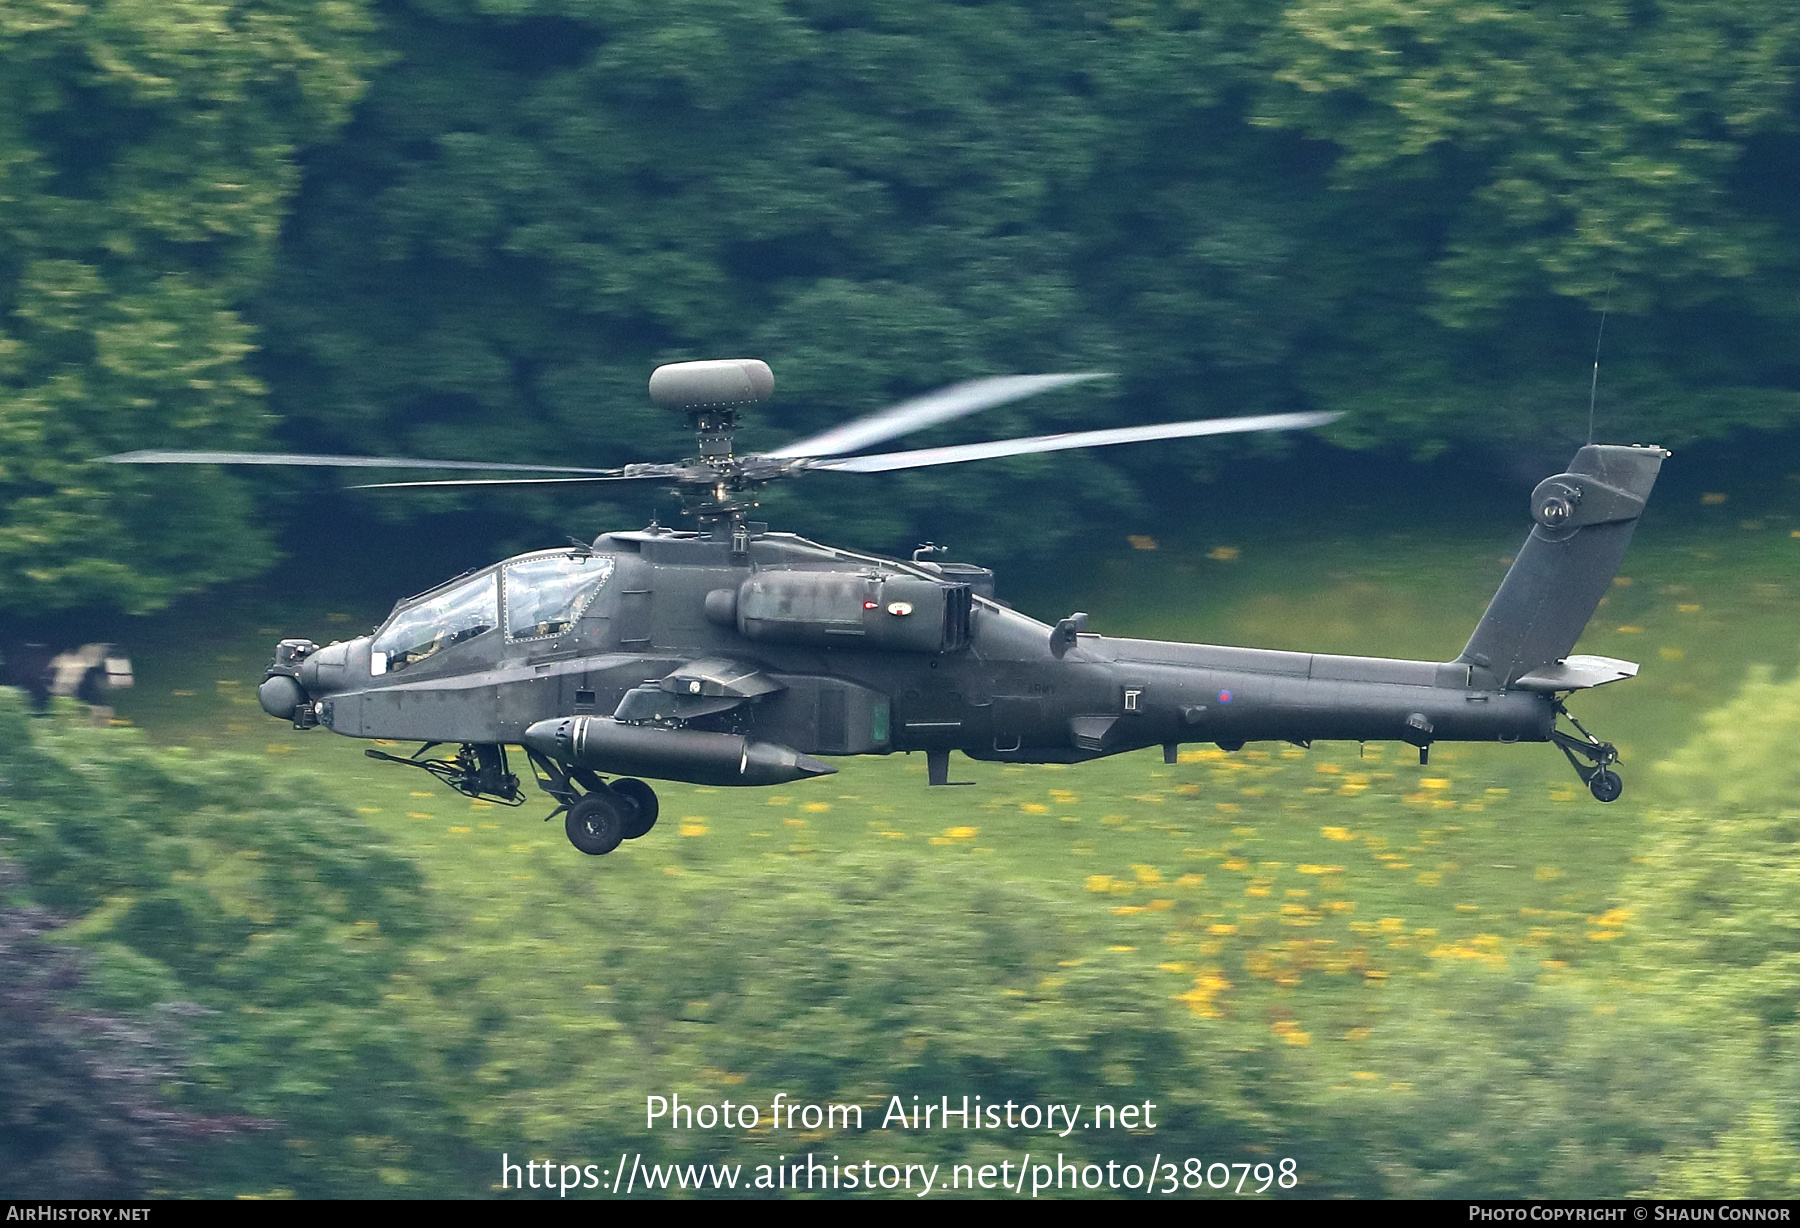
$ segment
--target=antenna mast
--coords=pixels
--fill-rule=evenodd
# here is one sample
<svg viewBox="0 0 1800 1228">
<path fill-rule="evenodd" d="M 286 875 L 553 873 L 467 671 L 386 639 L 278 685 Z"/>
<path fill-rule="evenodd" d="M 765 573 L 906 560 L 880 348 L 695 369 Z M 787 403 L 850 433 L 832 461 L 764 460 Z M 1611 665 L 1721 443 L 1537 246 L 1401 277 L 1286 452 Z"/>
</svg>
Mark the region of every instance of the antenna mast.
<svg viewBox="0 0 1800 1228">
<path fill-rule="evenodd" d="M 1605 327 L 1614 281 L 1609 278 L 1609 284 L 1603 307 L 1598 330 L 1590 384 L 1590 402 L 1588 419 L 1587 444 L 1593 445 L 1595 437 L 1595 410 L 1597 394 L 1597 383 L 1599 362 Z"/>
</svg>

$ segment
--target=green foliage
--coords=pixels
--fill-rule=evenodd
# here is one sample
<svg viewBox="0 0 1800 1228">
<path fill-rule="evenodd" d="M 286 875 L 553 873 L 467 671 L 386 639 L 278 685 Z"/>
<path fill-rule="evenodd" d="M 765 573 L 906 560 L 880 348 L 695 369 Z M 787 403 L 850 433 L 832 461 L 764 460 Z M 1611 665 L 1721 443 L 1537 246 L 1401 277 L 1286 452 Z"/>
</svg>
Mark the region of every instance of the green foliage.
<svg viewBox="0 0 1800 1228">
<path fill-rule="evenodd" d="M 1800 1185 L 1800 1153 L 1783 1130 L 1782 1117 L 1768 1102 L 1759 1100 L 1744 1114 L 1741 1123 L 1719 1137 L 1716 1144 L 1673 1161 L 1660 1175 L 1651 1196 L 1674 1199 L 1791 1199 Z"/>
<path fill-rule="evenodd" d="M 1120 369 L 1122 396 L 1141 420 L 1249 410 L 1283 397 L 1271 375 L 1320 308 L 1293 215 L 1312 216 L 1296 185 L 1245 171 L 1297 144 L 1211 115 L 1241 69 L 1213 35 L 1114 39 L 1095 17 L 1065 4 L 856 5 L 416 4 L 397 9 L 385 36 L 400 58 L 378 77 L 346 138 L 315 164 L 280 272 L 258 314 L 271 339 L 267 371 L 281 412 L 352 447 L 515 459 L 575 455 L 608 462 L 673 457 L 690 448 L 679 419 L 646 405 L 642 382 L 655 362 L 728 353 L 759 354 L 777 370 L 778 398 L 749 443 L 765 446 L 944 382 L 1002 371 Z M 925 533 L 1016 555 L 1046 554 L 1077 522 L 1033 511 L 1048 481 L 1094 516 L 1134 505 L 1118 458 L 1060 457 L 849 483 L 825 476 L 770 501 L 780 515 L 802 498 L 810 529 L 898 549 Z M 1044 399 L 947 432 L 978 438 L 1099 423 L 1105 416 L 1091 391 Z M 520 502 L 520 510 L 575 531 L 615 511 Z"/>
<path fill-rule="evenodd" d="M 1666 1156 L 1701 1146 L 1729 1126 L 1740 1109 L 1742 1079 L 1750 1068 L 1747 1046 L 1714 1030 L 1697 1030 L 1673 1010 L 1678 1000 L 1654 985 L 1610 983 L 1604 965 L 1580 975 L 1532 975 L 1467 966 L 1393 985 L 1387 1012 L 1357 1056 L 1358 1071 L 1322 1054 L 1313 1085 L 1327 1165 L 1359 1159 L 1380 1173 L 1383 1196 L 1418 1198 L 1515 1197 L 1618 1198 L 1653 1183 Z"/>
<path fill-rule="evenodd" d="M 1780 681 L 1759 667 L 1730 702 L 1706 717 L 1703 730 L 1659 767 L 1668 808 L 1650 812 L 1640 851 L 1612 906 L 1588 918 L 1588 940 L 1605 945 L 1608 956 L 1571 969 L 1554 960 L 1546 969 L 1441 965 L 1431 976 L 1394 982 L 1387 1012 L 1359 1054 L 1360 1072 L 1322 1055 L 1319 1081 L 1336 1085 L 1321 1101 L 1327 1139 L 1353 1140 L 1383 1174 L 1388 1194 L 1429 1197 L 1618 1197 L 1637 1191 L 1682 1198 L 1789 1197 L 1800 1180 L 1800 1086 L 1794 1078 L 1794 1047 L 1800 1033 L 1800 875 L 1794 855 L 1800 836 L 1793 743 L 1800 734 L 1800 677 Z"/>
<path fill-rule="evenodd" d="M 1759 265 L 1757 249 L 1768 237 L 1724 189 L 1747 136 L 1785 126 L 1800 22 L 1784 4 L 1717 5 L 1684 0 L 1641 6 L 1605 1 L 1577 7 L 1491 4 L 1432 6 L 1389 0 L 1317 3 L 1286 4 L 1266 41 L 1275 79 L 1261 109 L 1264 122 L 1294 124 L 1340 147 L 1335 175 L 1342 184 L 1456 174 L 1467 191 L 1443 216 L 1449 242 L 1434 266 L 1435 312 L 1449 323 L 1469 322 L 1520 296 L 1543 291 L 1639 312 L 1664 293 L 1689 297 L 1743 278 Z"/>
<path fill-rule="evenodd" d="M 1795 805 L 1793 739 L 1800 734 L 1800 680 L 1775 681 L 1767 667 L 1754 670 L 1736 699 L 1707 717 L 1705 730 L 1664 768 L 1684 806 L 1656 816 L 1644 868 L 1626 885 L 1627 898 L 1644 911 L 1648 928 L 1633 950 L 1641 966 L 1679 981 L 1696 1012 L 1754 1019 L 1767 1044 L 1790 1045 L 1800 996 L 1800 870 L 1794 855 L 1800 844 L 1800 808 Z"/>
<path fill-rule="evenodd" d="M 449 1060 L 471 1090 L 469 1113 L 479 1136 L 533 1154 L 639 1152 L 660 1159 L 721 1155 L 755 1165 L 802 1148 L 860 1158 L 952 1163 L 1041 1145 L 1105 1161 L 1120 1157 L 1123 1136 L 881 1128 L 891 1099 L 991 1103 L 1156 1103 L 1157 1143 L 1165 1150 L 1250 1159 L 1257 1145 L 1290 1146 L 1258 1083 L 1273 1061 L 1268 1035 L 1200 1018 L 1139 978 L 1078 913 L 1025 886 L 982 885 L 943 875 L 903 850 L 829 857 L 713 865 L 699 852 L 665 890 L 596 880 L 587 864 L 557 869 L 557 887 L 581 914 L 582 943 L 566 946 L 555 924 L 505 938 L 500 949 L 473 933 L 443 936 L 450 958 L 432 971 L 436 1002 L 457 1004 L 437 1027 L 468 1029 Z M 646 1091 L 692 1103 L 757 1104 L 765 1129 L 756 1133 L 644 1127 Z M 861 1104 L 864 1132 L 837 1130 L 825 1137 L 766 1127 L 777 1092 L 792 1102 Z M 556 960 L 524 983 L 507 966 L 548 944 Z"/>
<path fill-rule="evenodd" d="M 257 1124 L 208 1119 L 169 1108 L 158 1089 L 186 1073 L 187 1064 L 171 1039 L 171 1018 L 126 1020 L 79 1000 L 85 972 L 81 951 L 43 939 L 59 921 L 48 911 L 0 897 L 0 1157 L 11 1197 L 127 1197 L 173 1177 L 195 1138 Z M 0 860 L 0 889 L 13 896 L 22 887 L 22 877 L 12 863 Z"/>
<path fill-rule="evenodd" d="M 669 359 L 757 353 L 776 367 L 780 395 L 745 441 L 763 447 L 952 380 L 1005 371 L 1107 369 L 1121 377 L 944 428 L 920 443 L 1306 406 L 1344 411 L 1334 442 L 1414 451 L 1579 439 L 1598 311 L 1611 311 L 1599 419 L 1603 434 L 1671 443 L 1793 424 L 1800 412 L 1788 340 L 1800 318 L 1789 288 L 1800 266 L 1791 78 L 1800 22 L 1780 4 L 1592 3 L 1573 13 L 1536 5 L 1114 0 L 1109 4 L 690 0 L 672 7 L 624 0 L 395 0 L 376 29 L 360 0 L 219 0 L 97 5 L 31 0 L 0 17 L 0 442 L 0 612 L 109 605 L 137 611 L 268 563 L 239 478 L 93 466 L 93 456 L 142 446 L 253 447 L 268 436 L 263 385 L 295 446 L 525 461 L 663 461 L 688 450 L 681 423 L 644 402 L 647 369 Z M 1048 559 L 1087 521 L 1138 520 L 1241 450 L 1286 446 L 1245 439 L 1034 458 L 862 479 L 823 474 L 769 497 L 770 515 L 822 536 L 896 551 L 929 536 L 993 558 Z M 513 542 L 615 526 L 655 507 L 520 494 L 481 496 Z M 441 495 L 366 509 L 398 518 L 459 505 Z M 294 489 L 266 472 L 255 489 Z"/>
<path fill-rule="evenodd" d="M 121 1019 L 152 1003 L 201 1000 L 220 1013 L 197 1018 L 182 1105 L 280 1122 L 228 1145 L 180 1190 L 481 1193 L 498 1180 L 496 1158 L 760 1162 L 799 1151 L 957 1163 L 1016 1159 L 1026 1137 L 868 1131 L 815 1138 L 644 1127 L 646 1093 L 767 1106 L 774 1095 L 861 1103 L 873 1128 L 891 1094 L 1158 1104 L 1154 1136 L 1030 1136 L 1031 1150 L 1127 1162 L 1153 1153 L 1298 1160 L 1306 1195 L 1779 1194 L 1792 1172 L 1794 1091 L 1786 1040 L 1782 842 L 1752 820 L 1787 809 L 1792 685 L 1761 674 L 1655 784 L 1640 766 L 1617 806 L 1594 808 L 1547 747 L 1445 747 L 1422 769 L 1409 748 L 1328 747 L 1164 765 L 1155 753 L 1059 770 L 968 764 L 981 788 L 931 791 L 903 757 L 847 763 L 835 786 L 783 796 L 667 785 L 659 830 L 605 859 L 580 858 L 541 811 L 477 806 L 361 756 L 354 741 L 235 721 L 250 687 L 169 691 L 234 669 L 254 683 L 266 636 L 224 623 L 198 649 L 184 633 L 181 665 L 145 658 L 127 713 L 181 740 L 254 751 L 261 767 L 145 752 L 115 732 L 5 723 L 3 779 L 30 795 L 3 808 L 8 847 L 32 862 L 103 967 L 88 993 Z M 1216 534 L 1099 560 L 1069 600 L 1132 632 L 1389 651 L 1470 624 L 1515 538 L 1423 547 L 1350 520 L 1287 551 L 1246 546 L 1238 560 L 1207 560 Z M 1581 715 L 1626 746 L 1629 767 L 1690 733 L 1692 693 L 1727 693 L 1746 655 L 1778 656 L 1775 589 L 1792 571 L 1786 522 L 1752 535 L 1733 513 L 1704 537 L 1647 527 L 1646 553 L 1607 608 L 1643 632 L 1599 631 L 1598 652 L 1644 642 L 1683 648 L 1636 683 L 1582 698 Z M 1687 805 L 1640 833 L 1644 798 Z M 329 789 L 372 813 L 354 822 L 320 797 Z M 313 784 L 267 766 L 299 760 L 321 771 Z M 433 888 L 420 894 L 394 850 L 419 864 Z M 1209 997 L 1188 989 L 1215 972 L 1230 984 Z M 279 961 L 250 958 L 293 933 Z M 979 835 L 926 841 L 967 822 Z M 384 853 L 362 823 L 390 833 Z"/>
<path fill-rule="evenodd" d="M 717 882 L 684 892 L 686 907 L 655 917 L 632 953 L 641 976 L 660 966 L 655 998 L 621 1012 L 643 1035 L 705 1003 L 706 1016 L 724 1024 L 708 1065 L 750 1074 L 758 1085 L 875 1104 L 902 1087 L 930 1092 L 966 1088 L 990 1101 L 1081 1102 L 1103 1087 L 1128 1100 L 1137 1089 L 1184 1088 L 1196 1093 L 1187 1122 L 1170 1105 L 1171 1126 L 1196 1131 L 1215 1144 L 1256 1116 L 1245 1100 L 1244 1076 L 1224 1055 L 1189 1044 L 1182 1006 L 1146 991 L 1127 970 L 1094 957 L 1097 937 L 1046 899 L 1015 888 L 933 884 L 924 865 L 896 853 L 807 868 L 757 892 L 720 890 Z M 764 936 L 752 952 L 731 941 L 696 944 L 684 967 L 655 952 L 674 946 L 721 894 L 734 899 L 735 924 L 713 932 Z"/>
<path fill-rule="evenodd" d="M 1656 1192 L 1678 1197 L 1789 1197 L 1800 1178 L 1800 1089 L 1793 1077 L 1795 1044 L 1800 1035 L 1800 877 L 1794 856 L 1800 840 L 1800 809 L 1795 805 L 1793 740 L 1800 731 L 1800 676 L 1778 681 L 1768 667 L 1758 667 L 1731 702 L 1707 716 L 1705 729 L 1663 768 L 1681 807 L 1656 815 L 1641 868 L 1622 889 L 1627 906 L 1642 915 L 1642 933 L 1626 954 L 1635 977 L 1655 980 L 1678 997 L 1677 1018 L 1754 1054 L 1741 1086 L 1760 1089 L 1738 1109 L 1732 1128 L 1663 1169 Z"/>
<path fill-rule="evenodd" d="M 92 464 L 97 455 L 150 446 L 226 446 L 257 441 L 267 428 L 261 386 L 244 365 L 254 338 L 235 306 L 267 273 L 283 213 L 296 182 L 295 151 L 327 138 L 347 116 L 374 58 L 361 46 L 370 25 L 357 0 L 170 0 L 103 4 L 25 0 L 0 13 L 0 342 L 0 612 L 33 612 L 71 607 L 156 608 L 181 592 L 255 572 L 268 562 L 269 544 L 248 522 L 248 502 L 238 484 L 223 477 Z"/>
<path fill-rule="evenodd" d="M 9 698 L 0 709 L 0 849 L 25 867 L 37 899 L 79 919 L 60 936 L 86 945 L 94 955 L 90 994 L 107 1010 L 140 1012 L 174 1001 L 203 1008 L 189 1020 L 198 1053 L 176 1102 L 189 1110 L 246 1115 L 274 1125 L 224 1142 L 171 1179 L 179 1187 L 220 1194 L 286 1189 L 312 1195 L 376 1194 L 407 1187 L 439 1193 L 461 1188 L 451 1124 L 418 1037 L 388 998 L 394 977 L 430 923 L 430 906 L 413 866 L 384 849 L 375 835 L 317 797 L 317 783 L 244 760 L 206 760 L 151 751 L 133 735 L 31 722 Z"/>
<path fill-rule="evenodd" d="M 999 371 L 1111 368 L 1122 380 L 944 429 L 943 439 L 1311 405 L 1348 412 L 1335 441 L 1432 453 L 1452 445 L 1579 438 L 1597 311 L 1614 311 L 1601 420 L 1606 433 L 1682 440 L 1792 422 L 1800 407 L 1787 364 L 1796 220 L 1784 192 L 1794 18 L 1779 6 L 1593 5 L 1576 14 L 1500 6 L 1451 11 L 1399 4 L 990 4 L 721 0 L 677 6 L 421 0 L 393 6 L 382 39 L 393 55 L 342 141 L 314 160 L 279 269 L 258 307 L 276 406 L 304 432 L 347 448 L 503 459 L 663 460 L 688 448 L 677 421 L 645 405 L 641 383 L 654 362 L 743 352 L 772 361 L 780 393 L 751 446 L 807 432 L 938 383 Z M 1200 465 L 1243 442 L 1028 459 L 870 480 L 819 476 L 769 499 L 775 517 L 892 550 L 929 535 L 1011 557 L 1049 555 L 1080 521 L 1144 515 L 1143 489 L 1170 498 Z M 588 532 L 628 513 L 519 495 L 503 506 L 544 528 Z M 1031 511 L 1053 486 L 1063 514 L 1048 521 Z"/>
<path fill-rule="evenodd" d="M 1259 42 L 1263 69 L 1251 122 L 1301 131 L 1333 148 L 1330 183 L 1363 213 L 1343 234 L 1349 244 L 1378 243 L 1381 262 L 1359 265 L 1350 298 L 1357 304 L 1309 361 L 1301 382 L 1317 401 L 1354 414 L 1346 439 L 1404 438 L 1428 453 L 1460 441 L 1578 437 L 1596 314 L 1610 309 L 1600 422 L 1607 434 L 1676 441 L 1792 422 L 1800 407 L 1779 339 L 1791 330 L 1794 262 L 1792 69 L 1800 22 L 1781 4 L 1724 7 L 1688 0 L 1645 4 L 1431 6 L 1381 0 L 1295 2 L 1275 11 Z"/>
</svg>

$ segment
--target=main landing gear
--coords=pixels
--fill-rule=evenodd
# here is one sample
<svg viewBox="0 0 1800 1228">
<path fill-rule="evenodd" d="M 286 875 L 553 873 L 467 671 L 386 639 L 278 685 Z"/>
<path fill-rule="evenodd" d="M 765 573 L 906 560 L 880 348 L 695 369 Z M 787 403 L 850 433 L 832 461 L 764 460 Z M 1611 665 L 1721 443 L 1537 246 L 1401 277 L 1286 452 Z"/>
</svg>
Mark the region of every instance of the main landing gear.
<svg viewBox="0 0 1800 1228">
<path fill-rule="evenodd" d="M 1595 798 L 1604 803 L 1615 801 L 1622 794 L 1623 786 L 1620 776 L 1610 768 L 1620 759 L 1614 744 L 1598 740 L 1576 720 L 1559 699 L 1554 706 L 1557 714 L 1567 719 L 1582 736 L 1578 737 L 1553 728 L 1550 734 L 1551 741 L 1558 746 Z"/>
<path fill-rule="evenodd" d="M 626 778 L 607 783 L 589 768 L 568 768 L 531 750 L 527 751 L 540 787 L 560 803 L 545 820 L 565 814 L 565 831 L 573 846 L 590 856 L 611 853 L 623 840 L 638 839 L 653 829 L 659 814 L 658 798 L 652 788 L 641 780 Z"/>
<path fill-rule="evenodd" d="M 559 803 L 545 821 L 566 813 L 565 831 L 574 847 L 592 856 L 612 852 L 622 841 L 640 838 L 654 828 L 660 807 L 654 790 L 641 780 L 626 778 L 607 783 L 589 769 L 568 768 L 527 748 L 538 785 Z M 451 759 L 425 758 L 441 743 L 425 743 L 409 758 L 372 749 L 364 750 L 367 757 L 422 769 L 465 796 L 509 806 L 521 806 L 527 799 L 517 776 L 509 772 L 505 746 L 463 743 Z"/>
</svg>

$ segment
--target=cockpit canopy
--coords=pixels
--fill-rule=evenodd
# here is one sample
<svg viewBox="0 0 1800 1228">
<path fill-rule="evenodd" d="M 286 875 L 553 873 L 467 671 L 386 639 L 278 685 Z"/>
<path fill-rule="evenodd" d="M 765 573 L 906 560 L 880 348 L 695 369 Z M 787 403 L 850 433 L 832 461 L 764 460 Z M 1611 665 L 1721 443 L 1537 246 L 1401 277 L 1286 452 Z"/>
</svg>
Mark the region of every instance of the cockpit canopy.
<svg viewBox="0 0 1800 1228">
<path fill-rule="evenodd" d="M 442 590 L 396 612 L 377 634 L 372 646 L 371 671 L 377 675 L 406 668 L 456 644 L 467 641 L 501 626 L 503 608 L 508 641 L 548 640 L 570 632 L 613 573 L 613 557 L 560 552 L 528 556 Z"/>
<path fill-rule="evenodd" d="M 562 553 L 532 557 L 509 563 L 503 568 L 507 634 L 510 640 L 545 639 L 569 633 L 613 573 L 615 561 L 610 555 Z"/>
</svg>

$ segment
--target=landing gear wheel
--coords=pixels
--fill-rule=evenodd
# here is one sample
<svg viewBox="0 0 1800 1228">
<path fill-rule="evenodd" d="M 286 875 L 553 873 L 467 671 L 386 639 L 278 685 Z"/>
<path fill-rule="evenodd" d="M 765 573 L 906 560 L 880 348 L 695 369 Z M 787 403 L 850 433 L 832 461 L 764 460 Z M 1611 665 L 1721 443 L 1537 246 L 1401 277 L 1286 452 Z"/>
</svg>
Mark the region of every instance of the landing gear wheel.
<svg viewBox="0 0 1800 1228">
<path fill-rule="evenodd" d="M 584 854 L 603 855 L 611 852 L 621 843 L 628 808 L 624 800 L 604 790 L 586 794 L 570 808 L 565 821 L 565 831 L 572 844 Z"/>
<path fill-rule="evenodd" d="M 1622 781 L 1618 774 L 1610 770 L 1602 769 L 1594 774 L 1588 782 L 1591 793 L 1600 802 L 1612 802 L 1621 796 L 1623 788 Z"/>
<path fill-rule="evenodd" d="M 626 803 L 627 814 L 623 825 L 622 834 L 624 839 L 633 840 L 646 835 L 654 826 L 658 818 L 659 804 L 657 796 L 651 787 L 641 780 L 626 778 L 613 781 L 609 788 Z"/>
<path fill-rule="evenodd" d="M 1620 758 L 1616 747 L 1593 736 L 1567 710 L 1558 699 L 1554 704 L 1555 713 L 1569 720 L 1581 736 L 1576 737 L 1553 727 L 1549 732 L 1549 740 L 1559 747 L 1582 781 L 1587 784 L 1593 796 L 1602 803 L 1612 802 L 1622 795 L 1623 785 L 1620 776 L 1610 769 Z"/>
</svg>

